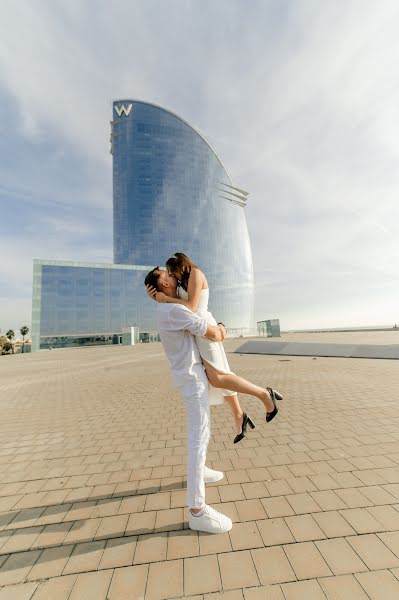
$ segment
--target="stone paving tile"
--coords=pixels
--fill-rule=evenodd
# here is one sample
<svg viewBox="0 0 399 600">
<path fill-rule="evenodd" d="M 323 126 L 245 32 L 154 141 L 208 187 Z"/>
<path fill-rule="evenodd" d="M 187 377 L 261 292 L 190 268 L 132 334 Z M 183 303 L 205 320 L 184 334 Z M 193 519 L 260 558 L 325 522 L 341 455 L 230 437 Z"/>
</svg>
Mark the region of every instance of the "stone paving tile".
<svg viewBox="0 0 399 600">
<path fill-rule="evenodd" d="M 38 520 L 45 510 L 46 510 L 43 506 L 38 508 L 34 508 L 22 510 L 16 513 L 11 525 L 10 528 L 14 529 L 21 528 L 27 528 L 36 525 Z"/>
<path fill-rule="evenodd" d="M 355 530 L 359 534 L 371 533 L 384 531 L 385 528 L 370 512 L 363 508 L 354 509 L 340 510 L 339 512 Z"/>
<path fill-rule="evenodd" d="M 252 550 L 252 556 L 260 582 L 262 585 L 288 582 L 296 580 L 296 577 L 290 563 L 287 559 L 286 555 L 281 547 L 269 547 L 271 548 L 258 549 Z"/>
<path fill-rule="evenodd" d="M 214 509 L 221 512 L 227 516 L 231 519 L 233 523 L 238 522 L 240 522 L 240 520 L 238 512 L 236 506 L 234 502 L 229 502 L 225 503 L 213 503 L 212 506 Z"/>
<path fill-rule="evenodd" d="M 292 488 L 287 482 L 287 480 L 283 479 L 278 479 L 271 481 L 265 481 L 264 483 L 267 493 L 261 497 L 269 496 L 269 495 L 273 497 L 278 496 L 283 496 L 289 494 L 294 494 L 294 490 Z"/>
<path fill-rule="evenodd" d="M 39 580 L 43 580 L 52 577 L 57 577 L 61 576 L 73 550 L 73 546 L 58 546 L 60 547 L 50 548 L 43 551 L 35 564 L 29 572 L 27 578 L 28 581 Z"/>
<path fill-rule="evenodd" d="M 285 600 L 283 593 L 279 585 L 269 585 L 253 588 L 247 588 L 243 590 L 245 600 Z M 223 598 L 219 599 L 223 600 Z"/>
<path fill-rule="evenodd" d="M 88 519 L 80 521 L 75 521 L 70 529 L 64 539 L 64 544 L 77 543 L 91 541 L 94 537 L 99 527 L 102 519 Z"/>
<path fill-rule="evenodd" d="M 346 538 L 347 540 L 370 570 L 373 570 L 399 567 L 399 558 L 394 554 L 388 548 L 379 537 L 373 534 L 368 535 L 352 536 Z"/>
<path fill-rule="evenodd" d="M 45 548 L 51 546 L 55 546 L 63 543 L 68 533 L 72 527 L 73 523 L 71 522 L 66 522 L 64 523 L 57 523 L 45 526 L 42 531 L 31 546 L 32 549 L 37 548 Z"/>
<path fill-rule="evenodd" d="M 35 583 L 31 582 L 17 585 L 0 588 L 0 600 L 30 600 L 33 596 L 39 584 L 36 581 Z"/>
<path fill-rule="evenodd" d="M 387 547 L 398 557 L 399 557 L 399 532 L 395 531 L 393 532 L 386 532 L 377 534 L 378 536 Z"/>
<path fill-rule="evenodd" d="M 239 516 L 241 522 L 248 521 L 253 521 L 263 519 L 267 517 L 267 516 L 262 504 L 259 499 L 253 499 L 249 500 L 238 501 L 234 503 L 238 512 Z M 399 515 L 399 511 L 397 514 Z"/>
<path fill-rule="evenodd" d="M 151 512 L 135 513 L 129 515 L 128 521 L 126 526 L 125 535 L 136 535 L 150 533 L 154 531 L 156 518 L 157 514 L 155 510 Z"/>
<path fill-rule="evenodd" d="M 198 537 L 199 541 L 200 551 L 200 555 L 217 554 L 226 552 L 230 552 L 232 549 L 229 532 L 224 533 L 216 535 L 210 534 L 204 532 L 200 532 Z"/>
<path fill-rule="evenodd" d="M 106 542 L 103 539 L 102 541 L 86 542 L 76 545 L 73 550 L 68 560 L 62 573 L 65 575 L 75 573 L 80 573 L 97 569 L 103 554 Z"/>
<path fill-rule="evenodd" d="M 183 596 L 183 560 L 170 560 L 172 561 L 154 563 L 150 564 L 146 592 L 145 596 L 146 600 L 166 600 L 171 598 Z"/>
<path fill-rule="evenodd" d="M 113 573 L 111 583 L 108 590 L 107 600 L 130 600 L 144 598 L 148 576 L 149 565 L 139 565 L 135 566 L 129 566 L 122 568 L 116 568 Z"/>
<path fill-rule="evenodd" d="M 317 579 L 328 600 L 370 600 L 369 596 L 366 593 L 357 580 L 354 575 L 342 575 L 338 576 Z"/>
<path fill-rule="evenodd" d="M 170 560 L 197 556 L 200 554 L 198 532 L 189 529 L 182 531 L 176 531 L 168 533 L 167 559 Z"/>
<path fill-rule="evenodd" d="M 283 518 L 278 518 L 276 519 L 270 519 L 259 521 L 257 523 L 258 529 L 262 537 L 263 542 L 265 546 L 274 546 L 296 541 L 286 522 Z"/>
<path fill-rule="evenodd" d="M 324 539 L 326 536 L 315 520 L 312 515 L 306 514 L 290 517 L 285 517 L 285 521 L 292 533 L 296 541 L 300 542 Z"/>
<path fill-rule="evenodd" d="M 382 570 L 372 572 L 356 574 L 356 577 L 361 585 L 364 589 L 371 600 L 378 600 L 382 599 L 387 600 L 397 600 L 399 597 L 399 581 L 388 571 Z"/>
<path fill-rule="evenodd" d="M 325 600 L 325 595 L 322 590 L 319 583 L 314 579 L 310 579 L 305 581 L 301 581 L 284 584 L 281 586 L 284 594 L 285 600 Z"/>
<path fill-rule="evenodd" d="M 79 574 L 68 600 L 93 600 L 107 600 L 107 594 L 113 574 L 112 570 L 107 570 L 103 571 Z"/>
<path fill-rule="evenodd" d="M 245 500 L 245 496 L 242 488 L 240 484 L 233 484 L 231 485 L 219 486 L 219 492 L 222 503 L 228 502 L 239 500 Z"/>
<path fill-rule="evenodd" d="M 232 589 L 252 586 L 258 584 L 259 582 L 257 574 L 251 554 L 249 551 L 235 551 L 235 552 L 218 555 L 221 576 L 223 589 Z"/>
<path fill-rule="evenodd" d="M 337 481 L 333 479 L 330 475 L 325 473 L 323 474 L 313 475 L 309 476 L 310 481 L 312 482 L 319 491 L 332 490 L 336 489 L 340 487 Z M 329 472 L 333 471 L 333 467 L 328 463 L 326 463 L 329 470 Z M 311 466 L 314 468 L 314 465 Z M 316 464 L 318 463 L 313 463 Z"/>
<path fill-rule="evenodd" d="M 30 527 L 32 528 L 20 529 L 16 530 L 13 534 L 5 543 L 2 547 L 2 553 L 10 553 L 22 551 L 30 549 L 39 535 L 42 531 L 44 527 Z"/>
<path fill-rule="evenodd" d="M 245 496 L 247 500 L 252 499 L 256 499 L 263 498 L 269 496 L 269 493 L 265 482 L 252 482 L 250 483 L 243 483 L 241 486 Z"/>
<path fill-rule="evenodd" d="M 222 584 L 217 555 L 210 555 L 184 559 L 184 596 L 195 595 L 199 593 L 205 593 L 216 592 L 222 589 Z M 220 556 L 229 556 L 230 554 L 223 555 Z"/>
<path fill-rule="evenodd" d="M 328 538 L 341 537 L 351 535 L 356 533 L 354 529 L 349 525 L 348 521 L 341 516 L 339 512 L 335 511 L 327 511 L 329 512 L 317 513 L 312 515 L 314 519 L 323 531 Z"/>
<path fill-rule="evenodd" d="M 384 527 L 386 529 L 392 531 L 399 530 L 399 512 L 391 506 L 375 506 L 373 507 L 369 507 L 368 510 Z"/>
<path fill-rule="evenodd" d="M 129 536 L 129 537 L 109 539 L 107 542 L 103 552 L 101 558 L 98 568 L 99 570 L 104 569 L 114 568 L 132 565 L 137 542 L 137 536 Z"/>
<path fill-rule="evenodd" d="M 87 519 L 91 517 L 93 512 L 96 505 L 96 501 L 88 501 L 84 502 L 78 502 L 68 505 L 71 507 L 63 519 L 60 515 L 60 520 L 69 521 L 75 521 Z"/>
<path fill-rule="evenodd" d="M 334 491 L 330 490 L 322 490 L 324 491 L 312 492 L 310 494 L 323 511 L 330 511 L 348 508 L 348 506 Z"/>
<path fill-rule="evenodd" d="M 234 551 L 238 550 L 242 550 L 260 547 L 265 547 L 257 526 L 255 522 L 245 522 L 236 524 L 233 529 L 229 533 L 232 547 Z"/>
<path fill-rule="evenodd" d="M 227 591 L 222 589 L 220 592 L 215 592 L 207 594 L 203 596 L 189 596 L 190 600 L 244 600 L 243 590 L 231 590 Z"/>
<path fill-rule="evenodd" d="M 273 518 L 294 515 L 295 513 L 291 506 L 288 502 L 284 496 L 282 497 L 276 497 L 266 498 L 261 500 L 268 517 Z"/>
<path fill-rule="evenodd" d="M 291 564 L 296 576 L 299 580 L 304 579 L 308 579 L 326 576 L 332 573 L 330 569 L 314 543 L 310 542 L 304 542 L 285 546 L 284 545 L 284 550 Z"/>
<path fill-rule="evenodd" d="M 94 536 L 94 539 L 107 539 L 115 537 L 120 537 L 124 535 L 126 528 L 129 516 L 127 515 L 116 515 L 114 516 L 104 517 L 100 522 L 99 526 Z"/>
<path fill-rule="evenodd" d="M 346 505 L 347 507 L 352 508 L 359 508 L 369 506 L 373 503 L 366 497 L 356 488 L 347 488 L 340 490 L 336 490 L 336 493 Z"/>
<path fill-rule="evenodd" d="M 338 482 L 340 488 L 351 488 L 363 485 L 362 484 L 362 481 L 356 477 L 353 473 L 347 472 L 342 472 L 338 473 L 334 472 L 329 473 L 333 479 Z M 357 473 L 364 473 L 364 471 L 361 471 Z"/>
<path fill-rule="evenodd" d="M 333 539 L 316 541 L 315 543 L 319 551 L 330 568 L 335 575 L 340 575 L 354 573 L 367 570 L 367 567 L 344 538 L 335 538 Z"/>
<path fill-rule="evenodd" d="M 29 572 L 36 562 L 42 551 L 35 550 L 33 551 L 11 554 L 4 563 L 0 569 L 0 586 L 23 582 L 24 581 Z"/>
<path fill-rule="evenodd" d="M 162 532 L 155 535 L 147 534 L 149 535 L 140 535 L 138 538 L 133 564 L 141 564 L 166 560 L 167 554 L 167 532 Z"/>
<path fill-rule="evenodd" d="M 367 497 L 371 501 L 373 505 L 381 505 L 394 504 L 396 501 L 395 497 L 382 488 L 382 486 L 375 485 L 373 486 L 369 486 L 360 488 L 363 495 Z"/>
</svg>

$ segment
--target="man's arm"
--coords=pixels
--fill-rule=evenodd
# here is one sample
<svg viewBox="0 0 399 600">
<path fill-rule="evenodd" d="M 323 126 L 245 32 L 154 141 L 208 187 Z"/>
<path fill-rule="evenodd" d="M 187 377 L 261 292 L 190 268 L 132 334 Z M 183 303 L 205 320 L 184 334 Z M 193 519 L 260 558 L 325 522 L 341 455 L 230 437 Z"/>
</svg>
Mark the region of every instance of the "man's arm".
<svg viewBox="0 0 399 600">
<path fill-rule="evenodd" d="M 226 333 L 224 326 L 221 324 L 215 326 L 213 325 L 207 324 L 207 329 L 205 335 L 206 338 L 212 341 L 220 342 L 224 340 Z"/>
<path fill-rule="evenodd" d="M 219 324 L 216 326 L 208 324 L 205 319 L 199 316 L 180 304 L 173 304 L 172 310 L 169 316 L 169 327 L 173 330 L 186 330 L 194 335 L 205 336 L 208 340 L 222 342 L 226 334 L 223 324 Z"/>
</svg>

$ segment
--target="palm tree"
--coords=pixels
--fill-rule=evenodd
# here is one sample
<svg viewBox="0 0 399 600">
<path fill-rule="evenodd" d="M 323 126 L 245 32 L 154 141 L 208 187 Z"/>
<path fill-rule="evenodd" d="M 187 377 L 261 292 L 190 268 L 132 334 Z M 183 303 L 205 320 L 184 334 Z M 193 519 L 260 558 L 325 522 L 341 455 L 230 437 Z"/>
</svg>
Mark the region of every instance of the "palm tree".
<svg viewBox="0 0 399 600">
<path fill-rule="evenodd" d="M 15 331 L 11 329 L 7 331 L 6 336 L 10 341 L 12 346 L 12 352 L 14 355 L 14 343 L 13 345 L 12 341 L 15 336 Z"/>
<path fill-rule="evenodd" d="M 4 346 L 8 340 L 7 339 L 5 336 L 0 335 L 0 355 L 4 354 Z"/>
<path fill-rule="evenodd" d="M 24 351 L 24 339 L 28 332 L 29 332 L 29 328 L 27 326 L 23 326 L 20 328 L 20 332 L 23 337 L 23 339 L 22 354 Z"/>
<path fill-rule="evenodd" d="M 8 340 L 3 344 L 2 349 L 2 353 L 5 354 L 9 354 L 10 350 L 12 349 L 12 345 L 10 341 Z"/>
</svg>

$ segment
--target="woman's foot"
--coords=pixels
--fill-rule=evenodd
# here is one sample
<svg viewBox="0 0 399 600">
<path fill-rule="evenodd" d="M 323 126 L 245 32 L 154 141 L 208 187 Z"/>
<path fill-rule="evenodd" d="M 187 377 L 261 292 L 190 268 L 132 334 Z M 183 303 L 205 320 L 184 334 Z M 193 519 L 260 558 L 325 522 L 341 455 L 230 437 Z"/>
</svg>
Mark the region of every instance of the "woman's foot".
<svg viewBox="0 0 399 600">
<path fill-rule="evenodd" d="M 266 422 L 270 422 L 277 414 L 278 413 L 278 409 L 276 405 L 276 400 L 281 400 L 284 398 L 283 397 L 280 393 L 275 390 L 271 388 L 267 388 L 270 398 L 273 404 L 273 408 L 272 410 L 267 412 L 266 417 Z"/>
<path fill-rule="evenodd" d="M 242 428 L 243 418 L 244 413 L 242 412 L 240 413 L 238 413 L 234 414 L 234 429 L 236 434 L 238 434 L 240 433 Z"/>
<path fill-rule="evenodd" d="M 275 407 L 269 390 L 272 388 L 263 388 L 263 392 L 262 401 L 268 413 L 273 411 Z"/>
<path fill-rule="evenodd" d="M 244 438 L 246 434 L 246 430 L 248 425 L 253 429 L 255 428 L 255 425 L 250 416 L 245 413 L 243 413 L 241 424 L 241 429 L 234 439 L 234 443 L 238 443 L 240 441 Z"/>
</svg>

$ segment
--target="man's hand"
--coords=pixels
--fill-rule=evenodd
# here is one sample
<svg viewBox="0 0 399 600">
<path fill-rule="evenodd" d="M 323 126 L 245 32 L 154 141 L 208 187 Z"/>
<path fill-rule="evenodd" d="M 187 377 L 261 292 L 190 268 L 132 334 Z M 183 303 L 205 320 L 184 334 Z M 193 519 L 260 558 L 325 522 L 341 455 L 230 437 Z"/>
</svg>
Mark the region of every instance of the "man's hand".
<svg viewBox="0 0 399 600">
<path fill-rule="evenodd" d="M 218 326 L 222 333 L 222 339 L 224 340 L 226 336 L 226 331 L 225 326 L 221 323 L 219 323 Z"/>
<path fill-rule="evenodd" d="M 205 335 L 206 338 L 212 341 L 218 342 L 222 342 L 224 339 L 226 335 L 226 331 L 224 325 L 221 324 L 217 325 L 212 325 L 208 323 L 207 325 L 207 329 Z"/>
</svg>

